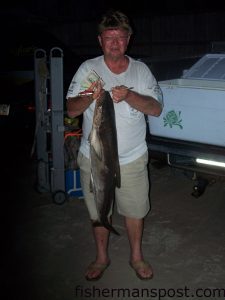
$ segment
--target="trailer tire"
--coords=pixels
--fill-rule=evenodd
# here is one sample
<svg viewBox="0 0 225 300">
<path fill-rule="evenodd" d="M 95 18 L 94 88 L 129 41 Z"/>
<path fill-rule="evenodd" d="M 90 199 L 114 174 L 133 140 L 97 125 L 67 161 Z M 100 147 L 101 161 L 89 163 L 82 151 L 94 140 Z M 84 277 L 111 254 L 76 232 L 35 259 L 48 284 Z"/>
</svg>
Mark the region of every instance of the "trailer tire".
<svg viewBox="0 0 225 300">
<path fill-rule="evenodd" d="M 58 205 L 60 205 L 64 204 L 67 199 L 67 194 L 63 191 L 56 191 L 53 195 L 53 202 Z"/>
</svg>

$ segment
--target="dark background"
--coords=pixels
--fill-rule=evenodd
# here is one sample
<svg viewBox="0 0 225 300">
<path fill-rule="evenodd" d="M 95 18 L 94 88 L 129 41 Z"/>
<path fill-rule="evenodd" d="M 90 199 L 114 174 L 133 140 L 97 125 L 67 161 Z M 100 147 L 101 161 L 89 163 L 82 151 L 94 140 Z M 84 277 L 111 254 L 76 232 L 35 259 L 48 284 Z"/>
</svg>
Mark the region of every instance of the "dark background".
<svg viewBox="0 0 225 300">
<path fill-rule="evenodd" d="M 6 1 L 1 6 L 1 29 L 2 33 L 6 33 L 9 29 L 15 29 L 15 34 L 10 32 L 10 40 L 14 39 L 18 28 L 30 30 L 34 29 L 50 33 L 57 38 L 73 51 L 77 55 L 94 55 L 100 52 L 97 42 L 96 35 L 96 26 L 99 18 L 103 12 L 110 8 L 115 8 L 124 11 L 130 18 L 134 28 L 134 40 L 132 46 L 134 46 L 130 52 L 134 55 L 142 55 L 154 57 L 177 57 L 177 52 L 171 45 L 180 45 L 179 51 L 182 55 L 190 56 L 190 53 L 184 51 L 181 46 L 190 46 L 190 44 L 196 48 L 196 53 L 206 50 L 206 46 L 213 41 L 219 41 L 224 40 L 224 22 L 225 6 L 224 1 L 212 1 L 208 3 L 202 0 L 194 1 L 174 0 L 176 1 L 139 1 L 135 3 L 128 1 L 114 1 L 112 2 L 100 0 L 96 1 L 75 1 L 69 0 L 65 1 L 53 0 L 46 1 L 42 0 L 37 1 L 31 0 L 29 1 L 20 1 L 13 3 L 15 1 Z M 165 45 L 173 49 L 169 53 Z M 36 36 L 37 41 L 40 36 Z M 36 34 L 34 31 L 34 40 Z"/>
<path fill-rule="evenodd" d="M 18 117 L 18 124 L 22 119 L 27 123 L 26 109 L 32 107 L 34 100 L 34 51 L 39 48 L 46 50 L 48 55 L 52 47 L 61 47 L 64 54 L 64 93 L 66 94 L 72 77 L 79 66 L 84 60 L 101 54 L 101 50 L 98 44 L 96 27 L 100 16 L 110 8 L 120 9 L 130 17 L 134 33 L 127 54 L 146 62 L 158 81 L 180 77 L 184 69 L 188 69 L 202 56 L 211 52 L 224 52 L 225 30 L 225 6 L 224 1 L 216 1 L 206 2 L 202 0 L 194 1 L 170 0 L 160 1 L 140 1 L 133 3 L 129 1 L 107 1 L 99 0 L 93 1 L 89 0 L 83 1 L 36 0 L 14 1 L 9 1 L 2 2 L 0 13 L 0 35 L 1 39 L 0 56 L 0 65 L 1 103 L 13 103 L 11 111 L 20 109 L 23 101 L 25 111 L 21 112 Z M 17 124 L 17 121 L 10 121 L 9 124 Z M 33 116 L 28 118 L 28 122 L 32 122 Z M 30 124 L 22 124 L 24 128 Z M 4 122 L 11 118 L 4 118 Z M 3 125 L 0 121 L 0 130 Z"/>
<path fill-rule="evenodd" d="M 23 1 L 4 1 L 1 5 L 0 17 L 1 51 L 1 70 L 17 68 L 18 69 L 27 69 L 30 63 L 22 58 L 33 57 L 33 50 L 40 47 L 48 50 L 53 46 L 59 46 L 65 50 L 65 60 L 72 61 L 66 65 L 75 71 L 80 62 L 87 57 L 98 55 L 102 52 L 98 45 L 96 28 L 100 15 L 110 8 L 120 9 L 130 17 L 133 26 L 134 32 L 128 54 L 140 58 L 145 58 L 148 62 L 171 61 L 174 65 L 174 60 L 199 57 L 211 51 L 213 42 L 220 42 L 225 40 L 225 6 L 224 1 L 214 1 L 208 2 L 201 0 L 195 1 L 191 0 L 187 1 L 182 0 L 168 1 L 140 1 L 133 3 L 129 1 L 115 1 L 111 2 L 102 0 L 93 1 L 89 0 L 83 1 L 69 0 L 65 1 L 53 0 L 41 0 L 37 1 L 31 0 Z M 161 79 L 167 78 L 169 74 L 163 75 L 155 70 L 155 75 Z"/>
<path fill-rule="evenodd" d="M 0 63 L 1 103 L 11 103 L 12 113 L 18 112 L 4 120 L 14 129 L 6 132 L 6 124 L 0 122 L 1 150 L 1 185 L 0 189 L 2 230 L 2 278 L 9 294 L 17 294 L 19 289 L 24 299 L 28 299 L 24 294 L 29 289 L 27 285 L 21 285 L 20 277 L 29 263 L 26 257 L 29 249 L 23 253 L 24 247 L 18 241 L 22 240 L 23 219 L 25 224 L 36 198 L 39 206 L 41 202 L 45 203 L 41 195 L 34 194 L 35 180 L 35 168 L 30 153 L 34 135 L 33 126 L 31 132 L 24 134 L 25 129 L 30 129 L 30 122 L 34 126 L 35 114 L 28 115 L 21 103 L 25 105 L 34 104 L 33 63 L 34 49 L 41 48 L 48 50 L 55 46 L 61 47 L 64 52 L 64 87 L 66 92 L 70 81 L 76 69 L 83 60 L 101 53 L 96 36 L 96 27 L 99 16 L 113 4 L 114 8 L 122 10 L 131 18 L 134 29 L 133 39 L 128 54 L 146 61 L 158 80 L 162 80 L 181 76 L 183 69 L 188 68 L 203 55 L 212 51 L 216 41 L 217 45 L 225 42 L 225 16 L 224 1 L 212 1 L 208 4 L 205 0 L 185 1 L 180 0 L 152 1 L 137 1 L 133 3 L 125 1 L 102 1 L 44 0 L 8 1 L 1 3 L 0 18 L 0 36 L 1 40 L 0 55 Z M 9 297 L 4 299 L 14 299 Z"/>
<path fill-rule="evenodd" d="M 2 2 L 0 13 L 0 35 L 1 39 L 0 56 L 0 78 L 1 92 L 0 103 L 11 103 L 11 115 L 7 118 L 0 118 L 0 132 L 5 133 L 6 123 L 14 129 L 32 127 L 31 140 L 33 136 L 33 130 L 35 117 L 34 112 L 34 51 L 39 48 L 45 49 L 48 55 L 52 47 L 61 47 L 64 55 L 64 94 L 66 94 L 73 75 L 79 66 L 85 59 L 101 54 L 101 50 L 98 44 L 96 28 L 100 15 L 110 8 L 120 9 L 130 17 L 134 33 L 128 50 L 128 54 L 147 63 L 158 81 L 180 77 L 185 69 L 189 68 L 202 56 L 211 52 L 225 52 L 225 6 L 224 1 L 218 1 L 206 2 L 202 0 L 194 1 L 170 0 L 160 1 L 139 1 L 135 3 L 128 1 L 115 1 L 111 2 L 100 0 L 93 1 L 89 0 L 83 1 L 36 0 L 14 1 L 8 1 Z"/>
</svg>

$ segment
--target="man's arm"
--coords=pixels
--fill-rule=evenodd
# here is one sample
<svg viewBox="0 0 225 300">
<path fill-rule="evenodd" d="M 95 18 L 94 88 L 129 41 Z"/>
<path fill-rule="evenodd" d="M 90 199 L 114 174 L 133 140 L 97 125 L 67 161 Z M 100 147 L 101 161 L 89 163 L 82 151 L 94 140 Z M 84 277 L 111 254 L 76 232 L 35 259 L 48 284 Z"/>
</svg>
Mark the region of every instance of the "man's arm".
<svg viewBox="0 0 225 300">
<path fill-rule="evenodd" d="M 87 96 L 79 96 L 68 98 L 66 105 L 67 109 L 67 113 L 69 117 L 74 118 L 82 114 L 90 105 L 93 101 L 93 96 L 91 95 Z"/>
<path fill-rule="evenodd" d="M 76 117 L 80 115 L 90 106 L 93 101 L 99 98 L 100 94 L 102 91 L 102 86 L 100 82 L 98 81 L 92 84 L 88 90 L 87 90 L 81 93 L 83 94 L 73 97 L 69 97 L 66 104 L 67 108 L 67 112 L 68 116 L 72 118 Z M 92 95 L 88 95 L 89 92 L 90 92 L 94 93 Z M 87 95 L 85 95 L 85 93 L 86 91 Z"/>
<path fill-rule="evenodd" d="M 147 115 L 158 116 L 160 115 L 162 111 L 162 107 L 161 103 L 157 101 L 157 100 L 150 96 L 148 96 L 142 95 L 134 91 L 129 90 L 128 88 L 124 86 L 119 86 L 121 87 L 116 87 L 112 89 L 112 93 L 113 99 L 117 103 L 124 100 L 125 101 L 132 107 L 139 111 L 140 111 Z"/>
<path fill-rule="evenodd" d="M 128 91 L 127 98 L 126 96 L 125 100 L 129 105 L 137 110 L 142 112 L 147 115 L 150 115 L 158 117 L 161 113 L 162 111 L 162 107 L 161 103 L 157 101 L 157 100 L 150 96 L 147 96 L 139 94 L 133 91 Z"/>
</svg>

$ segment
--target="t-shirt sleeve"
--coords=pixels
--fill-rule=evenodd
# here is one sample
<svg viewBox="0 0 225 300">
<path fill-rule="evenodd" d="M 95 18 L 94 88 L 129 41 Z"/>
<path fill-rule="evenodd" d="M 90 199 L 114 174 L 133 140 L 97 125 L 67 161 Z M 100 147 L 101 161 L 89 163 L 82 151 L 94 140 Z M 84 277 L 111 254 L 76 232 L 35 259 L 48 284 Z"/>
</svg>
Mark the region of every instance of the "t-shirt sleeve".
<svg viewBox="0 0 225 300">
<path fill-rule="evenodd" d="M 68 100 L 68 98 L 77 96 L 80 92 L 84 90 L 84 89 L 81 84 L 84 79 L 86 76 L 88 72 L 88 68 L 86 62 L 85 62 L 83 63 L 82 63 L 73 77 L 68 89 L 66 97 Z"/>
<path fill-rule="evenodd" d="M 141 94 L 152 97 L 163 105 L 163 95 L 161 89 L 154 76 L 148 67 L 148 66 L 143 63 L 141 63 L 141 71 L 139 72 L 140 76 L 140 80 L 139 78 L 141 89 Z"/>
</svg>

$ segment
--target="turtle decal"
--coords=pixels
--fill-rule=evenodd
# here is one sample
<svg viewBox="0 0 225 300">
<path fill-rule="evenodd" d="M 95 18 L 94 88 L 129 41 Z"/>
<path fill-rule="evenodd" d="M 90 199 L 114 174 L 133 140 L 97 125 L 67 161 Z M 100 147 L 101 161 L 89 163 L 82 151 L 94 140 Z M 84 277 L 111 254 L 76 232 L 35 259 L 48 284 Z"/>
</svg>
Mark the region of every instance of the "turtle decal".
<svg viewBox="0 0 225 300">
<path fill-rule="evenodd" d="M 177 126 L 181 129 L 183 129 L 183 126 L 181 125 L 182 119 L 180 118 L 181 112 L 180 110 L 177 114 L 174 110 L 170 110 L 172 111 L 167 112 L 165 116 L 164 118 L 163 116 L 164 123 L 164 127 L 168 125 L 169 125 L 170 128 L 174 127 L 172 126 Z"/>
</svg>

